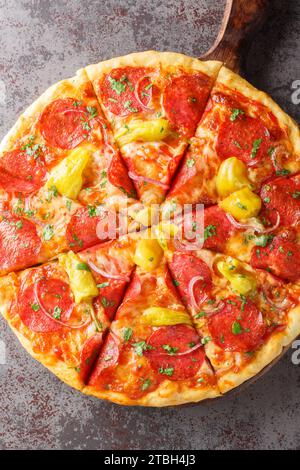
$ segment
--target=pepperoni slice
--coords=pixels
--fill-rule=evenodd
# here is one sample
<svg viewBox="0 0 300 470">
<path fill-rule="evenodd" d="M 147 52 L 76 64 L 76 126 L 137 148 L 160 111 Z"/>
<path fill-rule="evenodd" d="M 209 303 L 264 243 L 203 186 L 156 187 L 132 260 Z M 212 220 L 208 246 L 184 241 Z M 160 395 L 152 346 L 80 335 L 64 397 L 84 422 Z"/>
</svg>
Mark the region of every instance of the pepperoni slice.
<svg viewBox="0 0 300 470">
<path fill-rule="evenodd" d="M 59 99 L 52 102 L 45 108 L 40 118 L 40 129 L 43 137 L 50 146 L 66 149 L 72 149 L 79 145 L 86 138 L 90 128 L 89 124 L 90 116 L 86 108 L 77 101 L 71 98 L 67 98 L 63 99 Z"/>
<path fill-rule="evenodd" d="M 99 239 L 97 232 L 97 227 L 99 223 L 103 224 L 101 232 L 108 234 L 108 229 L 109 217 L 108 212 L 104 211 L 100 215 L 96 215 L 87 207 L 81 207 L 73 214 L 66 230 L 66 237 L 70 248 L 74 251 L 78 251 L 92 246 L 106 239 Z"/>
<path fill-rule="evenodd" d="M 227 217 L 225 212 L 217 206 L 213 206 L 204 210 L 204 248 L 213 250 L 223 252 L 225 248 L 227 240 L 229 239 L 234 229 Z"/>
<path fill-rule="evenodd" d="M 94 305 L 96 309 L 103 308 L 105 313 L 109 320 L 113 319 L 116 311 L 123 297 L 124 292 L 127 285 L 127 281 L 102 278 L 99 280 L 100 276 L 97 276 L 97 285 L 99 285 L 99 295 L 94 301 Z"/>
<path fill-rule="evenodd" d="M 0 185 L 8 192 L 19 192 L 25 194 L 27 194 L 38 190 L 44 183 L 46 175 L 46 170 L 43 158 L 39 151 L 34 152 L 29 148 L 28 152 L 18 149 L 4 154 L 0 160 Z"/>
<path fill-rule="evenodd" d="M 5 213 L 0 222 L 0 271 L 17 270 L 37 263 L 42 244 L 37 232 L 34 224 L 28 220 L 18 216 L 9 213 Z"/>
<path fill-rule="evenodd" d="M 275 222 L 277 217 L 277 213 L 279 213 L 281 226 L 300 225 L 300 175 L 288 178 L 282 177 L 275 179 L 262 187 L 261 194 L 261 198 L 263 202 L 265 210 L 265 214 L 272 224 Z"/>
<path fill-rule="evenodd" d="M 59 279 L 43 277 L 38 281 L 31 284 L 19 293 L 17 302 L 19 314 L 22 321 L 31 331 L 42 333 L 46 333 L 55 332 L 60 330 L 64 327 L 44 314 L 43 308 L 51 315 L 58 311 L 62 322 L 67 322 L 72 314 L 74 304 L 71 296 L 71 292 L 67 283 Z"/>
<path fill-rule="evenodd" d="M 133 184 L 128 175 L 127 170 L 123 162 L 119 152 L 115 152 L 111 160 L 108 170 L 108 179 L 111 184 L 117 187 L 129 197 L 136 198 L 136 193 Z"/>
<path fill-rule="evenodd" d="M 184 380 L 193 378 L 201 366 L 204 360 L 205 355 L 202 346 L 189 352 L 194 346 L 199 344 L 200 338 L 194 329 L 185 325 L 174 325 L 159 328 L 148 338 L 147 343 L 151 348 L 144 353 L 148 359 L 152 368 L 164 378 L 171 380 Z M 185 353 L 187 354 L 179 355 L 177 353 Z M 171 354 L 168 354 L 167 350 L 171 351 Z"/>
<path fill-rule="evenodd" d="M 102 376 L 104 372 L 108 372 L 110 368 L 114 367 L 118 362 L 120 351 L 117 343 L 114 336 L 110 332 L 106 339 L 103 347 L 100 354 L 90 378 L 88 384 L 92 386 L 99 385 L 101 381 Z"/>
<path fill-rule="evenodd" d="M 80 358 L 80 369 L 79 376 L 81 380 L 85 383 L 87 383 L 88 378 L 91 371 L 93 367 L 100 352 L 103 340 L 103 336 L 102 333 L 97 333 L 90 338 L 85 342 L 81 351 Z"/>
<path fill-rule="evenodd" d="M 204 110 L 208 95 L 210 82 L 208 77 L 200 73 L 195 74 L 183 74 L 172 78 L 171 82 L 167 86 L 164 93 L 163 102 L 164 108 L 168 118 L 175 128 L 184 128 L 185 132 L 189 135 L 193 134 Z"/>
<path fill-rule="evenodd" d="M 257 246 L 252 248 L 250 264 L 255 268 L 263 268 L 269 270 L 278 277 L 291 281 L 296 281 L 300 279 L 300 245 L 298 240 L 297 242 L 297 236 L 296 231 L 291 228 L 284 230 L 278 234 L 264 247 Z"/>
<path fill-rule="evenodd" d="M 186 304 L 192 307 L 189 290 L 190 281 L 196 276 L 200 276 L 204 279 L 196 282 L 194 286 L 193 291 L 195 301 L 199 306 L 206 298 L 212 289 L 212 281 L 210 269 L 205 262 L 193 254 L 191 253 L 181 253 L 177 252 L 173 256 L 172 260 L 169 265 L 171 271 L 176 285 L 182 297 Z"/>
<path fill-rule="evenodd" d="M 140 90 L 141 79 L 148 77 L 147 69 L 139 67 L 125 67 L 123 68 L 118 68 L 111 70 L 111 72 L 105 76 L 100 86 L 102 100 L 106 108 L 115 115 L 124 116 L 139 112 L 144 108 L 142 99 L 142 95 L 137 95 L 136 88 L 138 84 Z"/>
<path fill-rule="evenodd" d="M 220 127 L 216 148 L 217 153 L 220 158 L 225 159 L 234 156 L 240 159 L 247 164 L 253 162 L 254 159 L 259 161 L 268 155 L 268 151 L 271 145 L 270 133 L 262 121 L 258 118 L 254 118 L 241 114 L 232 122 L 229 117 Z"/>
<path fill-rule="evenodd" d="M 208 318 L 208 328 L 214 342 L 222 349 L 226 351 L 249 352 L 258 347 L 261 343 L 263 337 L 266 332 L 266 327 L 261 312 L 253 302 L 249 300 L 242 302 L 240 298 L 232 296 L 228 298 L 224 301 L 224 306 L 216 313 Z"/>
</svg>

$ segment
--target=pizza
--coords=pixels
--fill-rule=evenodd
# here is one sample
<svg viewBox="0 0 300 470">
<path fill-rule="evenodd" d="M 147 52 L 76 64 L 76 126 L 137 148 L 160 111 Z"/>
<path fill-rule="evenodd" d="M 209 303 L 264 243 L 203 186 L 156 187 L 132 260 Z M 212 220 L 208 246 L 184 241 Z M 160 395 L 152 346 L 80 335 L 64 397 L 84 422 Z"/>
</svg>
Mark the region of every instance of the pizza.
<svg viewBox="0 0 300 470">
<path fill-rule="evenodd" d="M 27 109 L 0 145 L 0 312 L 27 351 L 63 381 L 83 393 L 124 405 L 170 406 L 220 397 L 256 375 L 273 362 L 300 333 L 300 138 L 298 126 L 271 99 L 217 61 L 203 61 L 174 53 L 148 51 L 106 61 L 79 70 L 75 77 L 55 84 Z"/>
</svg>

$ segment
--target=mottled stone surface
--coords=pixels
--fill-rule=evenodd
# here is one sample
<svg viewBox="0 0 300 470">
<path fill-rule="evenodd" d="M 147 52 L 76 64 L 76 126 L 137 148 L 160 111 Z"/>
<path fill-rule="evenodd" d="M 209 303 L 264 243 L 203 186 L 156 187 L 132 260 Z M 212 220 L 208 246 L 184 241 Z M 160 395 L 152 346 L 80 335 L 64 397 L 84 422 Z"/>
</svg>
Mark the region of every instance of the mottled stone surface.
<svg viewBox="0 0 300 470">
<path fill-rule="evenodd" d="M 294 449 L 300 447 L 300 367 L 291 364 L 291 351 L 264 377 L 237 396 L 230 396 L 208 404 L 174 409 L 137 409 L 121 407 L 84 396 L 66 386 L 28 356 L 1 319 L 0 324 L 0 340 L 6 343 L 6 365 L 0 365 L 0 448 L 7 449 L 72 449 L 232 449 L 269 448 Z M 0 127 L 1 137 L 11 127 L 20 112 L 54 82 L 73 74 L 76 69 L 89 63 L 138 50 L 152 49 L 180 51 L 189 54 L 200 55 L 207 50 L 215 38 L 222 15 L 223 2 L 216 0 L 151 0 L 147 2 L 139 0 L 61 0 L 57 1 L 37 0 L 0 0 L 0 29 L 1 33 L 0 72 Z M 299 108 L 291 102 L 291 83 L 300 77 L 299 55 L 300 3 L 296 1 L 283 2 L 274 0 L 272 4 L 278 14 L 281 3 L 290 5 L 269 22 L 253 43 L 247 59 L 245 73 L 251 82 L 268 92 L 295 118 L 300 118 Z"/>
</svg>

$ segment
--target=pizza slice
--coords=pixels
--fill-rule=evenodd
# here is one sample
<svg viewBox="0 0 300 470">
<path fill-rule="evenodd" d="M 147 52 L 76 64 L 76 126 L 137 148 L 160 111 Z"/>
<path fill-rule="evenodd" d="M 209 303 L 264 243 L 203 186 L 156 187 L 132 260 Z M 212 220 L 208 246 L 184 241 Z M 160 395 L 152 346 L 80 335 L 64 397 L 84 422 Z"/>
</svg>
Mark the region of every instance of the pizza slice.
<svg viewBox="0 0 300 470">
<path fill-rule="evenodd" d="M 122 404 L 130 405 L 159 406 L 176 405 L 187 402 L 198 401 L 219 395 L 214 375 L 205 355 L 199 336 L 192 325 L 191 317 L 184 307 L 173 284 L 165 260 L 160 260 L 154 269 L 149 269 L 148 261 L 150 252 L 157 253 L 160 249 L 156 240 L 144 240 L 143 250 L 146 255 L 142 263 L 139 252 L 141 248 L 138 245 L 135 260 L 139 262 L 123 301 L 118 310 L 87 386 L 83 392 Z"/>
<path fill-rule="evenodd" d="M 0 311 L 26 350 L 66 383 L 78 389 L 82 389 L 88 378 L 94 363 L 100 351 L 104 336 L 122 299 L 134 266 L 133 259 L 136 241 L 134 237 L 128 236 L 99 245 L 76 254 L 72 251 L 59 255 L 58 260 L 16 273 L 12 273 L 0 279 Z"/>
<path fill-rule="evenodd" d="M 99 106 L 91 84 L 84 70 L 80 70 L 74 78 L 60 82 L 50 88 L 34 103 L 23 114 L 1 144 L 0 153 L 0 275 L 45 261 L 60 252 L 68 249 L 79 250 L 100 242 L 96 229 L 98 223 L 105 224 L 111 213 L 136 202 L 133 198 L 134 190 L 119 152 L 113 141 L 112 134 Z"/>
<path fill-rule="evenodd" d="M 231 257 L 215 254 L 206 250 L 184 252 L 169 249 L 166 254 L 174 282 L 186 306 L 192 315 L 207 356 L 215 371 L 220 391 L 224 393 L 240 384 L 258 373 L 281 353 L 284 347 L 290 344 L 300 333 L 300 313 L 299 306 L 300 290 L 299 285 L 281 280 L 264 271 L 256 269 Z"/>
<path fill-rule="evenodd" d="M 210 98 L 189 149 L 184 158 L 175 180 L 167 196 L 164 210 L 167 211 L 177 204 L 203 203 L 207 205 L 214 204 L 221 200 L 230 192 L 236 191 L 246 186 L 252 191 L 257 192 L 261 189 L 261 185 L 272 177 L 292 175 L 300 172 L 300 137 L 298 125 L 288 116 L 264 93 L 256 89 L 242 78 L 226 68 L 222 67 L 211 93 Z"/>
<path fill-rule="evenodd" d="M 203 112 L 212 86 L 222 63 L 211 61 L 204 62 L 174 53 L 161 53 L 149 51 L 117 58 L 86 67 L 87 73 L 93 85 L 106 117 L 113 127 L 114 135 L 129 170 L 129 176 L 133 179 L 139 196 L 142 202 L 148 204 L 161 203 L 171 183 L 173 177 L 190 139 L 193 135 Z"/>
</svg>

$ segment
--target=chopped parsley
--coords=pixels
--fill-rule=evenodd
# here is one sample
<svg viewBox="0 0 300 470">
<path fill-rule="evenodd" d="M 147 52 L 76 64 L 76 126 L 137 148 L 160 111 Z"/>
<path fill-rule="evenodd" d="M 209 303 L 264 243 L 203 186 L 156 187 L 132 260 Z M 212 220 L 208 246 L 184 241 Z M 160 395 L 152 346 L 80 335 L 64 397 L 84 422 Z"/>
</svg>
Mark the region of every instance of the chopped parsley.
<svg viewBox="0 0 300 470">
<path fill-rule="evenodd" d="M 258 138 L 260 139 L 256 139 L 253 141 L 251 155 L 251 159 L 253 159 L 255 158 L 260 147 L 262 143 L 262 138 Z"/>
<path fill-rule="evenodd" d="M 237 207 L 238 207 L 243 210 L 247 210 L 247 206 L 246 206 L 240 202 L 238 202 L 236 203 Z"/>
<path fill-rule="evenodd" d="M 31 305 L 32 310 L 36 312 L 40 310 L 40 308 L 39 304 L 35 303 Z"/>
<path fill-rule="evenodd" d="M 204 233 L 204 241 L 211 237 L 215 236 L 216 234 L 216 226 L 211 224 L 206 227 L 205 226 Z"/>
<path fill-rule="evenodd" d="M 146 390 L 151 386 L 152 382 L 150 379 L 145 379 L 142 385 L 141 386 L 141 390 L 144 391 Z"/>
<path fill-rule="evenodd" d="M 60 319 L 61 317 L 61 308 L 57 306 L 54 309 L 53 313 L 53 317 L 56 319 Z"/>
<path fill-rule="evenodd" d="M 295 200 L 296 199 L 300 198 L 300 191 L 297 191 L 293 193 L 292 196 Z"/>
<path fill-rule="evenodd" d="M 203 311 L 199 312 L 199 313 L 195 315 L 195 319 L 198 319 L 206 316 L 206 312 L 204 311 Z"/>
<path fill-rule="evenodd" d="M 201 340 L 201 344 L 203 345 L 207 345 L 206 344 L 211 341 L 211 337 L 209 336 L 205 336 L 207 337 L 203 337 Z"/>
<path fill-rule="evenodd" d="M 76 266 L 76 269 L 79 270 L 86 271 L 90 271 L 90 269 L 88 265 L 86 263 L 82 262 L 80 264 L 79 262 Z"/>
<path fill-rule="evenodd" d="M 276 173 L 277 176 L 286 176 L 290 174 L 290 170 L 286 169 L 280 169 L 282 170 L 277 170 Z"/>
<path fill-rule="evenodd" d="M 165 368 L 161 367 L 159 369 L 159 373 L 163 375 L 172 376 L 174 372 L 174 367 Z"/>
<path fill-rule="evenodd" d="M 113 77 L 108 77 L 108 81 L 110 82 L 110 85 L 112 89 L 113 90 L 118 94 L 116 95 L 121 95 L 126 89 L 126 82 L 125 84 L 123 79 L 123 81 L 119 81 L 115 79 L 111 78 Z"/>
<path fill-rule="evenodd" d="M 189 168 L 192 168 L 195 164 L 195 160 L 193 159 L 188 159 L 186 163 Z"/>
<path fill-rule="evenodd" d="M 88 211 L 89 217 L 93 217 L 97 216 L 97 208 L 94 206 L 88 206 Z"/>
<path fill-rule="evenodd" d="M 235 335 L 241 334 L 243 331 L 242 327 L 238 321 L 234 321 L 232 324 L 232 333 Z"/>
<path fill-rule="evenodd" d="M 90 115 L 91 118 L 93 118 L 97 116 L 98 114 L 97 108 L 93 106 L 87 106 L 87 110 Z"/>
<path fill-rule="evenodd" d="M 110 283 L 108 282 L 102 282 L 104 283 L 97 284 L 97 288 L 103 288 L 108 287 Z"/>
<path fill-rule="evenodd" d="M 266 247 L 268 243 L 269 243 L 273 240 L 274 236 L 275 235 L 268 234 L 264 234 L 256 238 L 255 243 L 256 246 Z"/>
<path fill-rule="evenodd" d="M 165 344 L 162 346 L 165 351 L 170 355 L 175 355 L 178 350 L 178 347 L 173 347 L 167 344 Z"/>
<path fill-rule="evenodd" d="M 141 342 L 133 343 L 132 345 L 135 349 L 135 353 L 140 357 L 144 356 L 143 355 L 143 352 L 149 350 L 153 349 L 152 346 L 148 345 L 145 341 L 139 341 Z"/>
<path fill-rule="evenodd" d="M 177 288 L 180 284 L 180 282 L 174 279 L 173 280 L 173 283 Z"/>
<path fill-rule="evenodd" d="M 52 225 L 49 224 L 45 226 L 43 232 L 43 238 L 46 242 L 47 241 L 51 240 L 54 234 L 54 229 Z"/>
<path fill-rule="evenodd" d="M 134 107 L 130 106 L 132 105 L 132 101 L 131 100 L 127 100 L 124 104 L 124 108 L 126 109 L 130 109 L 128 110 L 134 113 L 138 112 L 138 109 Z"/>
<path fill-rule="evenodd" d="M 232 109 L 232 113 L 230 117 L 230 121 L 232 121 L 232 122 L 236 120 L 237 119 L 239 115 L 241 115 L 245 114 L 243 110 L 237 108 L 233 108 L 235 109 Z"/>
<path fill-rule="evenodd" d="M 125 342 L 128 342 L 131 338 L 133 334 L 133 330 L 131 328 L 127 327 L 126 327 L 123 332 L 123 338 Z"/>
</svg>

